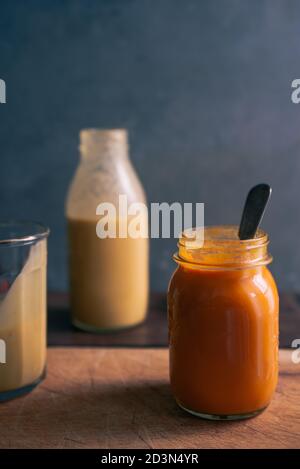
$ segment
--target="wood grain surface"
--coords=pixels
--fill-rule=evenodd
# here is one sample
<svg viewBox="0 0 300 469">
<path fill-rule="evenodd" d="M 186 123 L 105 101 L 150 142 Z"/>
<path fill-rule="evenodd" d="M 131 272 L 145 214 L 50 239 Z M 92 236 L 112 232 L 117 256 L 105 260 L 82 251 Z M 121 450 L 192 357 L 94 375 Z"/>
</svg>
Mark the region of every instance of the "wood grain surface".
<svg viewBox="0 0 300 469">
<path fill-rule="evenodd" d="M 70 317 L 71 315 L 69 306 L 68 295 L 64 293 L 50 293 L 48 300 L 48 345 L 63 346 L 125 346 L 148 347 L 162 347 L 168 345 L 167 322 L 167 305 L 165 293 L 152 292 L 150 298 L 148 315 L 146 321 L 141 325 L 125 330 L 112 333 L 98 334 L 88 333 L 75 329 L 71 324 Z M 293 339 L 300 337 L 300 301 L 298 294 L 281 292 L 280 297 L 280 344 L 281 348 L 286 348 L 291 347 L 291 343 Z"/>
<path fill-rule="evenodd" d="M 45 381 L 31 393 L 21 398 L 0 405 L 0 448 L 191 448 L 300 448 L 300 365 L 292 364 L 290 350 L 280 351 L 280 378 L 276 394 L 269 408 L 260 416 L 246 421 L 234 422 L 208 422 L 189 415 L 177 407 L 170 392 L 168 377 L 168 349 L 58 348 L 50 348 L 48 355 L 48 375 Z"/>
</svg>

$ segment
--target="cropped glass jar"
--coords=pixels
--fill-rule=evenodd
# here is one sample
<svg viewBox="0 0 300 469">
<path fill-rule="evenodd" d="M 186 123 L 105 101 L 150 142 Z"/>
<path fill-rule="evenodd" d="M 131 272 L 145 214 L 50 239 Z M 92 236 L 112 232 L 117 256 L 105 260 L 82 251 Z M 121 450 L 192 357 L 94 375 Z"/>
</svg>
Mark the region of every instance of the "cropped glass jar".
<svg viewBox="0 0 300 469">
<path fill-rule="evenodd" d="M 19 222 L 9 221 L 0 223 L 0 401 L 4 401 L 24 394 L 32 390 L 45 376 L 46 360 L 46 279 L 47 257 L 47 238 L 49 234 L 49 229 L 37 223 L 26 221 Z"/>
<path fill-rule="evenodd" d="M 184 232 L 178 244 L 179 250 L 173 257 L 178 266 L 171 279 L 168 294 L 169 339 L 170 353 L 170 376 L 172 389 L 177 403 L 185 410 L 202 418 L 215 419 L 240 419 L 254 416 L 266 408 L 270 402 L 277 384 L 278 372 L 278 294 L 275 282 L 267 266 L 272 260 L 267 248 L 269 242 L 267 234 L 259 230 L 255 238 L 250 240 L 238 240 L 238 226 L 218 226 L 204 228 L 204 244 L 197 242 L 197 229 Z"/>
</svg>

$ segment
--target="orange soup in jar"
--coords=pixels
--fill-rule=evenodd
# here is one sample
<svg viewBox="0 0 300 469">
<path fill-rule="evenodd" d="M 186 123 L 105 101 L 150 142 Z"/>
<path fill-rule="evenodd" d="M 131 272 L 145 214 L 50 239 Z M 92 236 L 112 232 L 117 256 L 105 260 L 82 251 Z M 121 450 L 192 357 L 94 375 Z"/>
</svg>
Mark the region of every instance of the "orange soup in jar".
<svg viewBox="0 0 300 469">
<path fill-rule="evenodd" d="M 204 243 L 199 243 L 196 229 L 184 232 L 178 244 L 179 249 L 174 258 L 178 266 L 171 279 L 168 294 L 169 339 L 170 353 L 170 376 L 172 389 L 177 403 L 184 409 L 200 417 L 212 419 L 239 419 L 254 416 L 266 408 L 270 402 L 277 383 L 278 369 L 278 294 L 275 282 L 267 266 L 272 259 L 267 250 L 268 237 L 262 230 L 258 230 L 255 238 L 248 240 L 238 240 L 238 226 L 218 226 L 204 228 Z M 190 238 L 194 233 L 195 241 Z"/>
</svg>

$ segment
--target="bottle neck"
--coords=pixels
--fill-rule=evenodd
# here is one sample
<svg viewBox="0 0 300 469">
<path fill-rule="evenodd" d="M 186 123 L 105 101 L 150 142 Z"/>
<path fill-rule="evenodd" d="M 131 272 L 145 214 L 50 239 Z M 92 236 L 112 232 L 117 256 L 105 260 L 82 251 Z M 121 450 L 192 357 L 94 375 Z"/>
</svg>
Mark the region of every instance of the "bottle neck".
<svg viewBox="0 0 300 469">
<path fill-rule="evenodd" d="M 238 226 L 225 226 L 206 227 L 204 230 L 204 238 L 199 236 L 197 229 L 184 231 L 178 243 L 178 252 L 174 257 L 175 261 L 181 264 L 189 264 L 203 269 L 214 270 L 234 270 L 247 269 L 268 264 L 273 260 L 268 251 L 269 240 L 267 234 L 260 230 L 258 230 L 256 237 L 249 240 L 240 240 L 238 237 Z"/>
<path fill-rule="evenodd" d="M 123 129 L 111 129 L 107 130 L 89 129 L 80 131 L 80 146 L 81 162 L 89 164 L 110 163 L 124 160 L 128 160 L 128 142 L 127 131 Z"/>
</svg>

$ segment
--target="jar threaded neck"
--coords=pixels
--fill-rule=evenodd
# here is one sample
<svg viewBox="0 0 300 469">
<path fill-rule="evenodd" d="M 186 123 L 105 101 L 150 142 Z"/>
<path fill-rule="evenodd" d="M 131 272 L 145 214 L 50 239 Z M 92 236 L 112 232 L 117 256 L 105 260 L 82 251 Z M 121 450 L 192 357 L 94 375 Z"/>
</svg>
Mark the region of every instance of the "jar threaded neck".
<svg viewBox="0 0 300 469">
<path fill-rule="evenodd" d="M 178 252 L 174 256 L 174 260 L 179 263 L 185 263 L 197 265 L 201 268 L 223 270 L 229 269 L 230 270 L 239 269 L 268 264 L 272 261 L 272 257 L 268 252 L 269 237 L 263 230 L 258 230 L 255 238 L 247 240 L 240 240 L 238 237 L 238 226 L 232 225 L 222 225 L 205 227 L 202 232 L 203 236 L 199 236 L 199 229 L 195 228 L 184 231 L 178 243 Z"/>
</svg>

